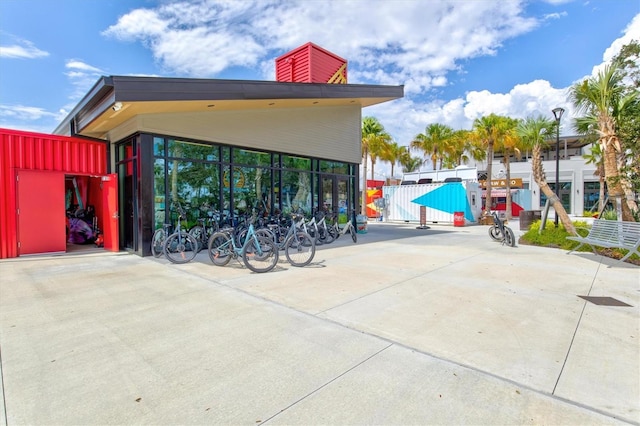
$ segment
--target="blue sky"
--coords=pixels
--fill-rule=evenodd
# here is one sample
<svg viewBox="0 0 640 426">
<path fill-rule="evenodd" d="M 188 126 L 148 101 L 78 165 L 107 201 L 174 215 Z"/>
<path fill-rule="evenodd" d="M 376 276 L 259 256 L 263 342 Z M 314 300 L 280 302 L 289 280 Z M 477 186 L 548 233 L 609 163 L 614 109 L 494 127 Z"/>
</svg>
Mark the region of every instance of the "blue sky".
<svg viewBox="0 0 640 426">
<path fill-rule="evenodd" d="M 352 0 L 233 0 L 219 1 L 97 0 L 0 0 L 0 127 L 50 133 L 102 75 L 134 75 L 274 80 L 274 59 L 310 40 L 349 61 L 349 83 L 405 85 L 405 98 L 365 109 L 362 114 L 376 116 L 399 144 L 406 145 L 431 122 L 445 123 L 455 128 L 470 128 L 473 119 L 493 112 L 514 117 L 542 114 L 552 117 L 550 110 L 560 105 L 573 114 L 565 95 L 567 87 L 591 74 L 630 39 L 640 40 L 640 0 L 569 0 L 525 1 L 491 0 Z M 570 120 L 566 120 L 562 133 L 571 134 Z"/>
</svg>

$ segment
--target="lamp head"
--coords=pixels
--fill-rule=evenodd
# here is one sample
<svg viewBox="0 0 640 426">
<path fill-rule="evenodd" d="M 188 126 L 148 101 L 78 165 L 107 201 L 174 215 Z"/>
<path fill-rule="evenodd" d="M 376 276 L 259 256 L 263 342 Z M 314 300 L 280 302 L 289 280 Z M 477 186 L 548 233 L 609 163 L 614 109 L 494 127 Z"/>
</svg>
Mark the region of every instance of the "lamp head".
<svg viewBox="0 0 640 426">
<path fill-rule="evenodd" d="M 117 102 L 113 105 L 112 109 L 117 112 L 118 111 L 120 111 L 122 109 L 123 105 L 121 102 Z"/>
<path fill-rule="evenodd" d="M 556 121 L 559 122 L 565 110 L 563 108 L 559 107 L 552 109 L 552 111 L 553 113 Z"/>
</svg>

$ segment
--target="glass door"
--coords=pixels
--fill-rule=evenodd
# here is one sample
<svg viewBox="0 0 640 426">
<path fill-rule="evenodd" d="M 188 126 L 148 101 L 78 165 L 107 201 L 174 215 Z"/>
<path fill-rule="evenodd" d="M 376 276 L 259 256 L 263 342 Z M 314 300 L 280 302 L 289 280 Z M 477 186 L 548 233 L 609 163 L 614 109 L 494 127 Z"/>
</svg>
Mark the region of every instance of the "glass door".
<svg viewBox="0 0 640 426">
<path fill-rule="evenodd" d="M 119 184 L 118 186 L 119 230 L 119 243 L 121 249 L 132 250 L 137 250 L 136 244 L 137 238 L 136 232 L 137 212 L 136 205 L 137 207 L 137 158 L 135 150 L 135 141 L 132 139 L 118 146 L 118 156 L 116 165 Z"/>
<path fill-rule="evenodd" d="M 321 204 L 320 208 L 326 212 L 337 215 L 339 223 L 346 223 L 353 209 L 353 205 L 350 205 L 349 188 L 349 180 L 347 177 L 335 176 L 329 176 L 325 175 L 321 177 L 321 196 L 320 198 Z"/>
</svg>

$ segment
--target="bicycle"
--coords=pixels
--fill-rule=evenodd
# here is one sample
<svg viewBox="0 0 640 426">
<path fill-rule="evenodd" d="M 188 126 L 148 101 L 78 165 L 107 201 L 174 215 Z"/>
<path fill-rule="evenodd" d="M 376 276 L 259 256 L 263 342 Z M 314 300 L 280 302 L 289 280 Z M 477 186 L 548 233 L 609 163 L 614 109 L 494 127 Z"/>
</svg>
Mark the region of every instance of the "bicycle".
<svg viewBox="0 0 640 426">
<path fill-rule="evenodd" d="M 205 204 L 201 208 L 201 210 L 207 210 L 207 218 L 197 218 L 197 224 L 191 227 L 188 231 L 188 233 L 195 237 L 198 242 L 198 252 L 207 247 L 208 241 L 211 235 L 219 230 L 220 228 L 219 224 L 221 220 L 221 213 Z"/>
<path fill-rule="evenodd" d="M 352 239 L 354 243 L 357 243 L 357 235 L 355 227 L 352 222 L 352 219 L 349 219 L 347 223 L 346 223 L 341 230 L 336 219 L 334 215 L 334 222 L 330 229 L 334 234 L 336 240 L 341 236 L 346 234 L 347 232 L 351 234 Z"/>
<path fill-rule="evenodd" d="M 182 222 L 186 217 L 186 213 L 179 204 L 175 204 L 178 215 L 176 228 L 173 233 L 167 236 L 163 244 L 162 252 L 169 261 L 173 263 L 180 264 L 189 262 L 196 257 L 198 249 L 198 241 L 191 235 L 182 229 Z M 155 232 L 162 231 L 165 236 L 170 225 L 164 224 L 162 229 Z M 152 253 L 155 249 L 155 233 L 152 239 Z"/>
<path fill-rule="evenodd" d="M 303 267 L 309 264 L 315 256 L 316 246 L 314 239 L 306 232 L 299 228 L 304 221 L 304 216 L 297 214 L 293 214 L 291 222 L 287 229 L 279 223 L 273 224 L 268 224 L 266 230 L 270 233 L 277 248 L 285 251 L 285 255 L 288 261 L 292 266 Z M 255 232 L 264 231 L 262 229 Z"/>
<path fill-rule="evenodd" d="M 210 238 L 208 244 L 208 254 L 213 264 L 217 266 L 224 266 L 228 264 L 231 259 L 241 257 L 246 267 L 256 273 L 268 272 L 274 268 L 278 262 L 279 256 L 277 247 L 271 238 L 256 234 L 252 222 L 248 227 L 246 237 L 242 245 L 237 244 L 236 239 L 233 237 L 231 229 L 214 233 Z"/>
<path fill-rule="evenodd" d="M 153 256 L 157 258 L 164 254 L 163 250 L 164 244 L 167 238 L 170 234 L 170 229 L 173 225 L 164 223 L 162 229 L 156 229 L 152 237 L 151 248 L 151 252 Z"/>
<path fill-rule="evenodd" d="M 321 242 L 325 244 L 331 244 L 335 239 L 334 233 L 330 232 L 330 225 L 327 224 L 325 214 L 321 213 L 317 213 L 321 218 L 320 220 L 316 220 L 316 223 L 318 231 L 318 237 Z"/>
<path fill-rule="evenodd" d="M 515 236 L 513 232 L 509 227 L 505 225 L 504 221 L 500 220 L 497 212 L 491 212 L 494 221 L 494 225 L 489 228 L 488 232 L 491 239 L 498 242 L 502 242 L 503 245 L 506 244 L 511 247 L 515 247 L 516 243 Z"/>
</svg>

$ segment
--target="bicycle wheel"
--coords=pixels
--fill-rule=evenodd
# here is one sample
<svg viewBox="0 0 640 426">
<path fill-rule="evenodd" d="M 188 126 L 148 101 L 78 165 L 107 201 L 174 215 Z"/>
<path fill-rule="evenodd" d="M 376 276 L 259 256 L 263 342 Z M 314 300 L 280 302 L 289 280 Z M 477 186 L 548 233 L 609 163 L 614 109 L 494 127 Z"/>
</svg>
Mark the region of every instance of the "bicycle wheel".
<svg viewBox="0 0 640 426">
<path fill-rule="evenodd" d="M 187 232 L 181 231 L 181 232 L 170 235 L 165 242 L 164 249 L 165 256 L 173 263 L 180 264 L 189 262 L 194 259 L 197 254 L 198 241 L 191 235 Z"/>
<path fill-rule="evenodd" d="M 197 252 L 201 251 L 204 248 L 206 239 L 206 232 L 203 226 L 199 225 L 195 225 L 188 230 L 188 233 L 194 237 L 197 241 L 198 243 Z"/>
<path fill-rule="evenodd" d="M 493 225 L 489 227 L 488 232 L 491 239 L 498 242 L 503 240 L 503 237 L 501 232 L 498 226 L 497 225 Z"/>
<path fill-rule="evenodd" d="M 217 266 L 224 266 L 228 264 L 231 259 L 233 252 L 233 247 L 231 239 L 226 233 L 218 232 L 212 235 L 209 239 L 208 246 L 208 254 L 213 264 Z"/>
<path fill-rule="evenodd" d="M 331 232 L 331 228 L 325 226 L 318 229 L 321 230 L 320 235 L 321 239 L 324 244 L 328 244 L 332 243 L 335 239 L 335 235 Z"/>
<path fill-rule="evenodd" d="M 157 229 L 154 233 L 152 238 L 151 247 L 151 252 L 154 257 L 159 258 L 163 253 L 163 248 L 166 237 L 165 231 L 162 229 Z"/>
<path fill-rule="evenodd" d="M 349 225 L 349 231 L 351 235 L 353 242 L 353 243 L 357 243 L 357 233 L 355 228 L 350 222 Z"/>
<path fill-rule="evenodd" d="M 515 236 L 511 228 L 505 226 L 504 228 L 505 238 L 505 242 L 508 246 L 513 247 L 515 247 L 516 243 Z"/>
<path fill-rule="evenodd" d="M 288 238 L 285 244 L 285 255 L 288 261 L 292 266 L 301 267 L 308 265 L 314 257 L 316 249 L 313 239 L 305 232 L 297 232 Z"/>
<path fill-rule="evenodd" d="M 247 268 L 257 273 L 267 272 L 274 268 L 278 262 L 278 250 L 276 244 L 269 238 L 255 235 L 250 237 L 243 247 L 242 254 L 243 261 Z"/>
</svg>

